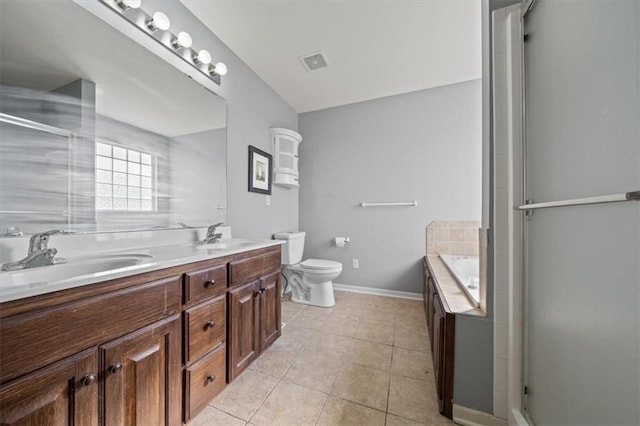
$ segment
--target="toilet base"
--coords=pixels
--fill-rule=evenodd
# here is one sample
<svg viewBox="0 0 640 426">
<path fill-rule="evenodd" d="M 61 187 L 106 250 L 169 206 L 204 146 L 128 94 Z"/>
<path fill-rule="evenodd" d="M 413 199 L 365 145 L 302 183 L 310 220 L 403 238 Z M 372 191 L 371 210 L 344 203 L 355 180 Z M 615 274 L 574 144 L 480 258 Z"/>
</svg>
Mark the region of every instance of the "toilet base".
<svg viewBox="0 0 640 426">
<path fill-rule="evenodd" d="M 295 291 L 292 292 L 291 301 L 297 303 L 321 307 L 331 307 L 335 306 L 335 301 L 332 282 L 327 282 L 320 284 L 311 284 L 303 283 L 309 290 L 309 299 L 305 300 L 304 298 L 296 297 L 297 296 Z"/>
<path fill-rule="evenodd" d="M 333 285 L 332 280 L 317 283 L 317 274 L 312 277 L 316 282 L 310 282 L 298 268 L 292 267 L 283 267 L 283 272 L 291 290 L 291 302 L 321 307 L 330 307 L 335 306 L 335 300 L 333 290 Z"/>
</svg>

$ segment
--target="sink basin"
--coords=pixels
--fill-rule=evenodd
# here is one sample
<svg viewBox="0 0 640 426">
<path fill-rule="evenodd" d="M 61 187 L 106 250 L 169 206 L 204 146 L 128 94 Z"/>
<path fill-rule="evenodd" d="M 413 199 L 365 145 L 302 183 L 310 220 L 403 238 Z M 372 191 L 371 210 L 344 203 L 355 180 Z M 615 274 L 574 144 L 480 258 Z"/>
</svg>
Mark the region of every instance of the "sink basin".
<svg viewBox="0 0 640 426">
<path fill-rule="evenodd" d="M 214 243 L 204 244 L 200 244 L 196 245 L 196 249 L 207 250 L 231 250 L 235 249 L 249 246 L 255 244 L 255 241 L 244 239 L 229 239 L 227 240 L 222 240 L 218 242 Z"/>
<path fill-rule="evenodd" d="M 153 259 L 152 256 L 144 254 L 121 254 L 117 255 L 106 255 L 86 257 L 80 257 L 68 259 L 68 262 L 54 265 L 13 271 L 0 272 L 0 287 L 11 286 L 42 282 L 51 282 L 63 280 L 85 275 L 99 274 L 147 263 Z"/>
</svg>

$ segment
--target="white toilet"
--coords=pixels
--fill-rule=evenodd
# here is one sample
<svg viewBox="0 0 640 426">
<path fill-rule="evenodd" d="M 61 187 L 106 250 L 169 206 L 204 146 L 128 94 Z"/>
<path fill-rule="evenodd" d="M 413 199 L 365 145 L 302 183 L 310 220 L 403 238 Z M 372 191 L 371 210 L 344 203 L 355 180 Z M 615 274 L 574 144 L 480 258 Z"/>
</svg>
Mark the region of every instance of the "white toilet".
<svg viewBox="0 0 640 426">
<path fill-rule="evenodd" d="M 323 307 L 330 307 L 335 305 L 332 280 L 339 276 L 342 271 L 342 263 L 328 260 L 312 259 L 302 261 L 305 237 L 305 232 L 285 232 L 275 234 L 273 238 L 286 241 L 282 248 L 282 258 L 283 272 L 292 290 L 291 300 L 294 302 Z"/>
</svg>

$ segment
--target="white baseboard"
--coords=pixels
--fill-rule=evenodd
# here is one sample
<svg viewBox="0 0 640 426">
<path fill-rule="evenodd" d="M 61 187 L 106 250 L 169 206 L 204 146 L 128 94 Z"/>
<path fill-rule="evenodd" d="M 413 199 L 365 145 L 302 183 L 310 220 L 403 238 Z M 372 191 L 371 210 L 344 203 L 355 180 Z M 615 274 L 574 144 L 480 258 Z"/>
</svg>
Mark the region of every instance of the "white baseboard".
<svg viewBox="0 0 640 426">
<path fill-rule="evenodd" d="M 519 426 L 529 426 L 530 424 L 527 420 L 523 415 L 519 409 L 514 409 L 511 410 L 511 411 L 509 419 L 509 424 Z"/>
<path fill-rule="evenodd" d="M 506 426 L 507 424 L 506 420 L 495 417 L 487 413 L 475 410 L 462 406 L 454 404 L 453 409 L 453 419 L 454 423 L 465 426 Z"/>
<path fill-rule="evenodd" d="M 333 286 L 335 290 L 367 294 L 378 295 L 392 297 L 415 300 L 423 300 L 423 295 L 419 293 L 406 292 L 400 291 L 391 290 L 356 286 L 340 284 L 334 282 Z"/>
</svg>

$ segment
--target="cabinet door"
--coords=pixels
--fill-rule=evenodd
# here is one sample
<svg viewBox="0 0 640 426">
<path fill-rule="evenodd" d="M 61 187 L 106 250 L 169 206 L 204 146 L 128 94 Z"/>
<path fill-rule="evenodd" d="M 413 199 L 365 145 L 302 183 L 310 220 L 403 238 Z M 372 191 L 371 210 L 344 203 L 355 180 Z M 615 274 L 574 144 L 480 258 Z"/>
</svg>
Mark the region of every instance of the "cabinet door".
<svg viewBox="0 0 640 426">
<path fill-rule="evenodd" d="M 274 173 L 285 173 L 294 175 L 298 175 L 298 147 L 299 141 L 298 141 L 287 135 L 275 134 L 274 139 L 275 151 L 276 155 Z"/>
<path fill-rule="evenodd" d="M 48 425 L 98 425 L 98 387 L 97 378 L 98 372 L 97 349 L 93 348 L 53 364 L 45 368 L 8 383 L 0 388 L 0 424 L 5 425 L 29 425 L 33 426 Z"/>
<path fill-rule="evenodd" d="M 433 300 L 434 311 L 433 320 L 433 327 L 434 331 L 433 338 L 433 354 L 434 370 L 439 407 L 441 412 L 443 411 L 444 402 L 445 368 L 445 317 L 444 310 L 441 304 L 438 293 L 435 293 Z"/>
<path fill-rule="evenodd" d="M 259 308 L 260 286 L 259 280 L 256 280 L 229 291 L 229 316 L 228 327 L 229 333 L 228 382 L 233 381 L 257 356 L 259 352 Z"/>
<path fill-rule="evenodd" d="M 280 271 L 276 271 L 260 279 L 260 351 L 262 352 L 276 340 L 281 334 L 281 309 L 280 286 Z"/>
<path fill-rule="evenodd" d="M 104 379 L 104 425 L 177 425 L 181 423 L 180 409 L 181 405 L 181 391 L 180 380 L 181 376 L 180 349 L 181 336 L 180 327 L 180 317 L 177 315 L 158 322 L 106 344 L 100 347 Z"/>
</svg>

